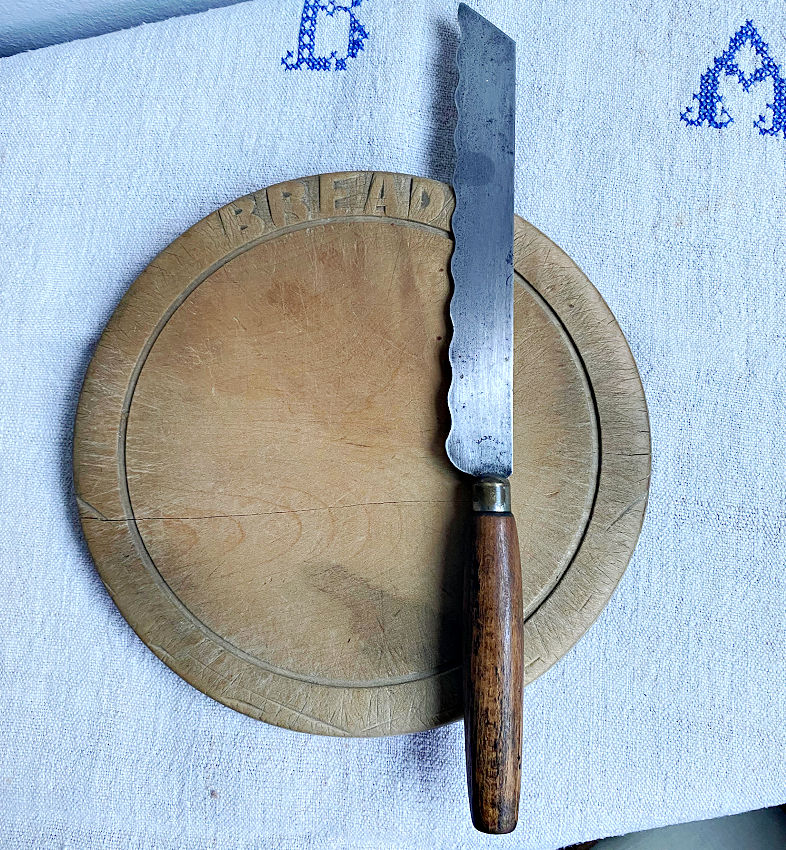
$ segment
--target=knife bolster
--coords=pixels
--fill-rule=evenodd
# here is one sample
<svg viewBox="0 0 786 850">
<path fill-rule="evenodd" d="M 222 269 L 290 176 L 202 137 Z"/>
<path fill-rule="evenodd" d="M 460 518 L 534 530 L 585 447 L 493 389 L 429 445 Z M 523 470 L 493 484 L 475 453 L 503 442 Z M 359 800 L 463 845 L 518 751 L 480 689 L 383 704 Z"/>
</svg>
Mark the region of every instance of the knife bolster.
<svg viewBox="0 0 786 850">
<path fill-rule="evenodd" d="M 493 476 L 484 476 L 474 481 L 472 494 L 473 510 L 477 513 L 509 513 L 511 509 L 510 488 L 509 481 L 505 478 Z"/>
</svg>

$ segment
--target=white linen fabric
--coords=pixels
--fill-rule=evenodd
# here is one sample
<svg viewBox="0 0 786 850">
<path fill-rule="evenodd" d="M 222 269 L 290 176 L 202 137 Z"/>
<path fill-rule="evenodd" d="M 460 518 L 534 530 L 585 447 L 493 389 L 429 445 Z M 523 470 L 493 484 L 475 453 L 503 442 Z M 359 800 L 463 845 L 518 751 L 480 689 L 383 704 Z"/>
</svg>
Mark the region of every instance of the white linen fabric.
<svg viewBox="0 0 786 850">
<path fill-rule="evenodd" d="M 317 10 L 314 53 L 301 38 L 303 1 L 251 2 L 0 60 L 0 452 L 0 844 L 10 850 L 33 848 L 354 848 L 554 848 L 580 840 L 784 802 L 786 783 L 785 607 L 786 449 L 784 286 L 785 132 L 759 132 L 785 121 L 786 40 L 781 2 L 738 0 L 473 2 L 475 7 L 518 41 L 516 210 L 561 245 L 588 274 L 614 310 L 638 360 L 650 407 L 655 455 L 650 506 L 637 553 L 614 597 L 594 627 L 558 665 L 526 689 L 521 821 L 513 835 L 492 840 L 472 831 L 466 808 L 462 724 L 390 739 L 340 740 L 293 733 L 250 720 L 198 693 L 158 661 L 125 624 L 97 577 L 79 531 L 70 472 L 71 431 L 80 383 L 98 335 L 128 285 L 161 248 L 212 209 L 260 186 L 305 174 L 347 169 L 395 170 L 451 179 L 456 5 L 438 0 L 367 0 L 351 10 L 362 29 L 350 43 L 349 12 Z"/>
<path fill-rule="evenodd" d="M 33 0 L 0 0 L 0 57 L 10 56 L 22 51 L 102 34 L 140 24 L 232 4 L 239 0 Z"/>
</svg>

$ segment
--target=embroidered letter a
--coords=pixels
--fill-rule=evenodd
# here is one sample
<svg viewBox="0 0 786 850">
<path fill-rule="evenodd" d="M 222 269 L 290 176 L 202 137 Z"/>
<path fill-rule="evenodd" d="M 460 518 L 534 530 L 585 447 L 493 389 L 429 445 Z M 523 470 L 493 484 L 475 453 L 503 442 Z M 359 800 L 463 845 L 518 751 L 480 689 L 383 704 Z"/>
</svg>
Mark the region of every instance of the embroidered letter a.
<svg viewBox="0 0 786 850">
<path fill-rule="evenodd" d="M 681 119 L 691 126 L 705 125 L 720 129 L 733 122 L 733 118 L 723 104 L 723 96 L 718 92 L 721 75 L 735 76 L 746 92 L 755 85 L 769 78 L 773 80 L 774 96 L 773 103 L 767 103 L 765 110 L 754 123 L 761 135 L 777 135 L 782 132 L 786 137 L 786 83 L 779 67 L 769 55 L 768 46 L 759 35 L 750 19 L 732 38 L 727 49 L 701 77 L 699 93 L 692 96 L 699 105 L 691 104 L 681 114 Z M 759 65 L 752 73 L 746 74 L 737 61 L 739 52 L 744 45 L 749 45 L 756 55 Z M 768 123 L 768 113 L 772 115 Z"/>
</svg>

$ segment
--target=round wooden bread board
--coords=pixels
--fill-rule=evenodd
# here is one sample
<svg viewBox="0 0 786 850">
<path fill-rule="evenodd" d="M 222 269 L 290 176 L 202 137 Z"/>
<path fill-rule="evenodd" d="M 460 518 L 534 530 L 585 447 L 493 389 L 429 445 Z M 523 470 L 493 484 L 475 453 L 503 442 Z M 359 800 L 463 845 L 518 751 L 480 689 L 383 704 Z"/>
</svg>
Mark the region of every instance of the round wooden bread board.
<svg viewBox="0 0 786 850">
<path fill-rule="evenodd" d="M 106 327 L 84 380 L 75 427 L 75 483 L 83 530 L 100 575 L 123 615 L 150 649 L 183 678 L 216 700 L 269 723 L 307 732 L 361 736 L 420 731 L 461 716 L 461 594 L 468 546 L 468 486 L 446 458 L 449 320 L 452 190 L 446 184 L 402 174 L 351 172 L 288 181 L 239 199 L 206 217 L 168 246 L 134 282 Z M 622 333 L 603 299 L 569 257 L 529 223 L 515 219 L 514 472 L 511 481 L 523 565 L 525 677 L 530 682 L 563 655 L 598 616 L 627 566 L 643 520 L 649 484 L 650 444 L 647 410 L 637 369 Z"/>
</svg>

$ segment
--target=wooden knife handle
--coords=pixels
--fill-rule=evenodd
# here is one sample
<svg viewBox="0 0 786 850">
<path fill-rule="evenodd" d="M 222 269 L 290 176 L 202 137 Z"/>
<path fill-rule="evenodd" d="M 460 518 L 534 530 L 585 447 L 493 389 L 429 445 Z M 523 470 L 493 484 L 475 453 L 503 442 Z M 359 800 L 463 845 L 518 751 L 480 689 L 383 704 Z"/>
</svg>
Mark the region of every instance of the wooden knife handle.
<svg viewBox="0 0 786 850">
<path fill-rule="evenodd" d="M 515 519 L 509 511 L 509 488 L 506 479 L 495 479 L 507 488 L 507 502 L 496 501 L 494 513 L 478 509 L 489 506 L 489 499 L 478 498 L 479 487 L 491 479 L 481 479 L 475 486 L 475 537 L 473 562 L 467 569 L 465 589 L 464 684 L 466 761 L 471 812 L 474 827 L 484 833 L 501 834 L 512 832 L 517 822 L 520 787 L 522 729 L 523 653 L 522 645 L 523 615 L 520 557 Z"/>
</svg>

